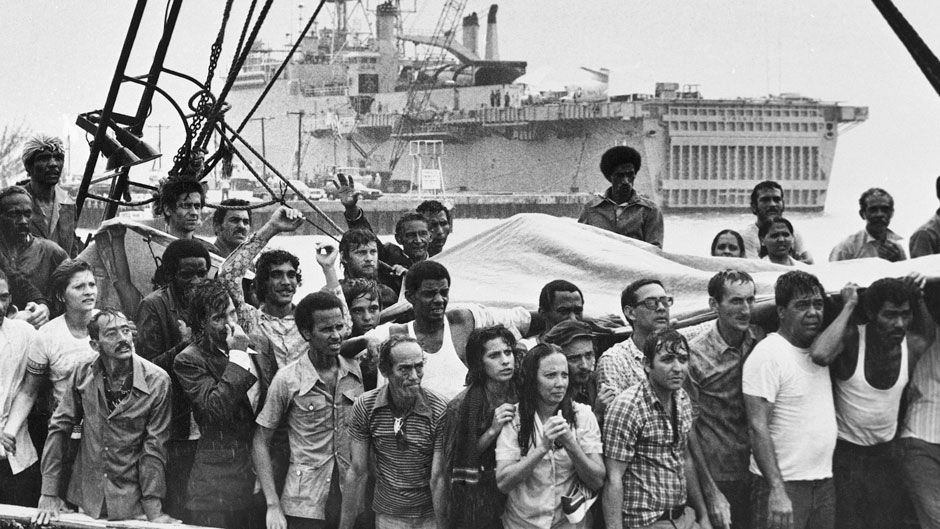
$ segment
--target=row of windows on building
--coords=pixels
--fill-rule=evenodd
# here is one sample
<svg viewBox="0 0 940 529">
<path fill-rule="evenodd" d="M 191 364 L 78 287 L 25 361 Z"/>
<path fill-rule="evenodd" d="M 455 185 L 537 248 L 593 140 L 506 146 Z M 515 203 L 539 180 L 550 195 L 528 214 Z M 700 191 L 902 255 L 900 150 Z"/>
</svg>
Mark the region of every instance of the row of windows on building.
<svg viewBox="0 0 940 529">
<path fill-rule="evenodd" d="M 669 175 L 673 180 L 821 180 L 825 177 L 820 169 L 818 148 L 810 146 L 742 146 L 708 145 L 673 145 L 671 150 Z"/>
<path fill-rule="evenodd" d="M 816 108 L 789 108 L 785 109 L 773 108 L 756 108 L 750 107 L 746 108 L 730 107 L 700 107 L 674 106 L 669 108 L 668 114 L 682 116 L 714 116 L 729 117 L 733 116 L 744 117 L 818 117 L 820 114 L 820 110 Z"/>
</svg>

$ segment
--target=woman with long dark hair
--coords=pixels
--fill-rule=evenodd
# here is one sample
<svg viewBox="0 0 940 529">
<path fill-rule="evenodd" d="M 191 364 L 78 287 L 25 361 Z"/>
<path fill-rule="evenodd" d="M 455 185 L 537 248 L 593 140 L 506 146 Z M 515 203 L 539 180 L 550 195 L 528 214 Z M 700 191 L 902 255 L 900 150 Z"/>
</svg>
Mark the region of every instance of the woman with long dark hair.
<svg viewBox="0 0 940 529">
<path fill-rule="evenodd" d="M 472 331 L 468 339 L 466 353 L 468 372 L 466 377 L 467 387 L 448 404 L 445 439 L 447 469 L 450 477 L 450 527 L 454 529 L 466 529 L 499 527 L 506 497 L 497 487 L 495 476 L 495 448 L 497 439 L 506 424 L 515 417 L 515 405 L 517 401 L 517 367 L 514 336 L 505 326 L 498 325 Z"/>
<path fill-rule="evenodd" d="M 527 353 L 522 366 L 522 382 L 518 410 L 509 427 L 501 430 L 496 449 L 496 478 L 499 489 L 509 495 L 501 521 L 506 528 L 581 528 L 590 526 L 590 515 L 575 524 L 569 522 L 562 510 L 562 496 L 570 493 L 580 481 L 589 489 L 598 490 L 603 486 L 605 473 L 600 432 L 596 419 L 589 406 L 573 402 L 568 377 L 568 362 L 562 350 L 556 345 L 539 344 Z"/>
</svg>

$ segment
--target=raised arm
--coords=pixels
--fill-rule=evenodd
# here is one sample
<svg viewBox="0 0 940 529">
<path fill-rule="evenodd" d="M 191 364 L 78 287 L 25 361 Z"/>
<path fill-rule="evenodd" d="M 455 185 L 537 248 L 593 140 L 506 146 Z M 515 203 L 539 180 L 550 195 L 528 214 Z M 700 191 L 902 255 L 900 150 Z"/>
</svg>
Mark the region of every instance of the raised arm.
<svg viewBox="0 0 940 529">
<path fill-rule="evenodd" d="M 770 527 L 791 527 L 793 519 L 792 503 L 786 492 L 777 461 L 773 442 L 770 435 L 769 426 L 770 419 L 774 404 L 764 398 L 745 394 L 744 399 L 748 418 L 752 451 L 755 459 L 763 477 L 770 489 L 768 504 Z"/>
<path fill-rule="evenodd" d="M 850 282 L 843 287 L 841 294 L 843 307 L 839 314 L 827 328 L 820 333 L 810 346 L 810 355 L 814 363 L 823 366 L 828 366 L 841 354 L 844 348 L 845 340 L 851 319 L 859 300 L 857 291 L 858 285 Z"/>
<path fill-rule="evenodd" d="M 924 289 L 926 282 L 926 277 L 918 272 L 912 272 L 902 280 L 911 288 L 914 300 L 912 308 L 913 318 L 908 334 L 909 352 L 911 356 L 909 366 L 911 373 L 919 360 L 935 343 L 937 336 L 937 326 L 930 314 L 925 302 Z"/>
</svg>

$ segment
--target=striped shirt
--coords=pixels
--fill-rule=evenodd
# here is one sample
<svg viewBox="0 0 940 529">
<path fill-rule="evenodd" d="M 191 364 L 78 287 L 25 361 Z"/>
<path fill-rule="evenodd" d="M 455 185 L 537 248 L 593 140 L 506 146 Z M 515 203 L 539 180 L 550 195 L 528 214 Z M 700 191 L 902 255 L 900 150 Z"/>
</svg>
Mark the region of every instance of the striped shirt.
<svg viewBox="0 0 940 529">
<path fill-rule="evenodd" d="M 432 391 L 423 388 L 412 410 L 403 416 L 399 436 L 395 432 L 395 418 L 389 400 L 389 385 L 361 394 L 354 405 L 349 426 L 349 435 L 355 441 L 368 442 L 375 461 L 376 483 L 372 509 L 377 513 L 399 517 L 418 518 L 434 514 L 430 484 L 432 462 L 435 452 L 443 451 L 444 421 L 447 404 L 445 399 Z"/>
<path fill-rule="evenodd" d="M 899 437 L 913 437 L 929 443 L 940 444 L 940 350 L 940 340 L 937 340 L 920 359 L 915 368 L 909 388 L 909 403 L 906 418 Z"/>
<path fill-rule="evenodd" d="M 654 523 L 664 511 L 686 503 L 686 483 L 684 471 L 684 454 L 692 424 L 692 408 L 684 389 L 673 393 L 673 416 L 677 421 L 677 429 L 661 404 L 652 393 L 649 384 L 637 384 L 617 396 L 607 409 L 604 422 L 603 443 L 606 458 L 628 463 L 623 478 L 623 526 L 628 527 L 642 527 Z"/>
</svg>

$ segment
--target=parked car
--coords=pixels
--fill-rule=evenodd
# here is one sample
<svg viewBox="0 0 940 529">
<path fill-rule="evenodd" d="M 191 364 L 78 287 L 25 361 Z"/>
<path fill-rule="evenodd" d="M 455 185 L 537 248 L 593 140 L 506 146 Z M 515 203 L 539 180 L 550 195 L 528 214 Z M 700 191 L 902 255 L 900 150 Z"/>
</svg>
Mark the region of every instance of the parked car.
<svg viewBox="0 0 940 529">
<path fill-rule="evenodd" d="M 297 179 L 290 179 L 289 181 L 301 194 L 301 195 L 309 200 L 317 201 L 326 198 L 327 194 L 323 189 L 309 187 L 304 181 Z M 287 189 L 285 196 L 285 200 L 302 200 L 292 190 Z M 268 193 L 265 189 L 261 188 L 255 191 L 255 196 L 259 198 L 270 198 Z M 275 192 L 279 193 L 282 188 L 286 188 L 286 186 L 277 182 L 273 182 L 269 184 Z"/>
<path fill-rule="evenodd" d="M 381 190 L 367 187 L 354 182 L 354 189 L 359 192 L 362 199 L 373 200 L 380 198 L 383 194 Z M 326 190 L 326 196 L 330 199 L 338 199 L 338 188 L 332 183 L 327 185 Z"/>
</svg>

